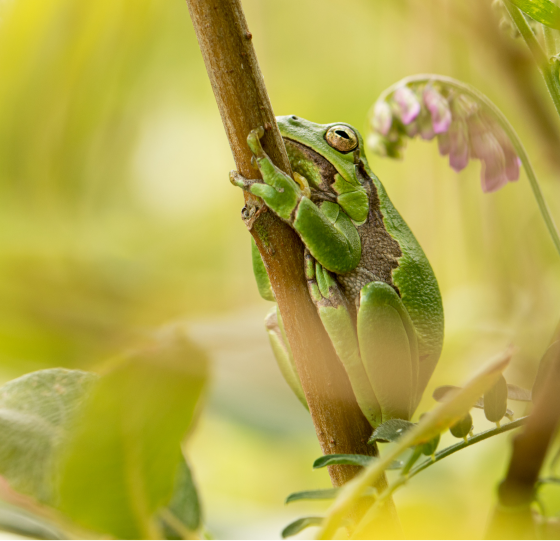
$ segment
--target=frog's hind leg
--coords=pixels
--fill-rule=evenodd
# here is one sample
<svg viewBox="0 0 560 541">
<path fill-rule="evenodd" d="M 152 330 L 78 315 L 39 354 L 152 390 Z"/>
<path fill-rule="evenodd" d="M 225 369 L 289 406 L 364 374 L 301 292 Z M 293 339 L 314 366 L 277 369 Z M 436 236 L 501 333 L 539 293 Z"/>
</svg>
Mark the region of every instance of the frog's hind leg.
<svg viewBox="0 0 560 541">
<path fill-rule="evenodd" d="M 307 410 L 308 408 L 306 398 L 296 368 L 291 349 L 288 342 L 284 329 L 281 317 L 277 305 L 268 314 L 265 319 L 265 324 L 273 352 L 281 372 L 291 389 Z"/>
<path fill-rule="evenodd" d="M 306 249 L 305 256 L 305 270 L 309 290 L 325 329 L 330 337 L 337 354 L 347 373 L 358 404 L 365 416 L 374 428 L 381 423 L 381 411 L 380 407 L 361 360 L 354 320 L 347 307 L 346 301 L 333 275 L 319 264 Z"/>
<path fill-rule="evenodd" d="M 358 339 L 364 366 L 381 408 L 383 421 L 393 418 L 410 419 L 416 406 L 416 396 L 418 383 L 419 361 L 416 332 L 408 312 L 396 291 L 388 284 L 381 282 L 372 282 L 362 287 L 357 322 Z"/>
</svg>

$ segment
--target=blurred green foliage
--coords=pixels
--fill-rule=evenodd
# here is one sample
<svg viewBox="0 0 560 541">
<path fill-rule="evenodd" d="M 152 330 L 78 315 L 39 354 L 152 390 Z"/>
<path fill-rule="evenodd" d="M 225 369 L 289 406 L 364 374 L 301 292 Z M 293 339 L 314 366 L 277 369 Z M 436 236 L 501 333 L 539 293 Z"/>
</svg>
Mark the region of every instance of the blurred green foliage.
<svg viewBox="0 0 560 541">
<path fill-rule="evenodd" d="M 210 351 L 215 367 L 208 407 L 189 447 L 212 532 L 223 537 L 275 537 L 290 518 L 313 513 L 321 504 L 304 503 L 285 511 L 279 507 L 287 494 L 307 487 L 327 488 L 327 473 L 310 471 L 319 450 L 307 414 L 290 395 L 272 359 L 261 323 L 267 309 L 253 285 L 248 236 L 239 217 L 243 197 L 228 184 L 227 172 L 234 167 L 184 2 L 180 0 L 1 0 L 0 13 L 0 377 L 5 380 L 39 368 L 58 367 L 93 369 L 120 351 L 139 346 L 152 329 L 173 321 L 188 322 L 194 338 Z M 456 77 L 481 89 L 505 112 L 528 148 L 554 215 L 560 217 L 559 159 L 560 131 L 544 88 L 524 46 L 498 30 L 499 18 L 486 1 L 351 0 L 347 2 L 299 0 L 275 2 L 244 0 L 244 7 L 276 114 L 295 114 L 316 122 L 344 121 L 363 127 L 368 109 L 384 88 L 411 73 L 434 72 Z M 560 302 L 559 264 L 525 178 L 493 195 L 481 194 L 476 164 L 457 176 L 438 155 L 435 143 L 412 142 L 403 163 L 372 157 L 371 164 L 428 255 L 440 283 L 446 315 L 446 340 L 442 357 L 418 412 L 432 408 L 431 391 L 440 384 L 459 384 L 495 352 L 512 342 L 518 349 L 506 374 L 508 382 L 531 387 L 539 359 L 556 324 Z M 478 538 L 508 454 L 505 438 L 445 461 L 396 496 L 406 533 L 412 537 L 447 537 L 450 528 Z M 486 423 L 481 412 L 473 413 L 475 428 Z M 219 437 L 229 448 L 226 457 L 216 442 Z"/>
</svg>

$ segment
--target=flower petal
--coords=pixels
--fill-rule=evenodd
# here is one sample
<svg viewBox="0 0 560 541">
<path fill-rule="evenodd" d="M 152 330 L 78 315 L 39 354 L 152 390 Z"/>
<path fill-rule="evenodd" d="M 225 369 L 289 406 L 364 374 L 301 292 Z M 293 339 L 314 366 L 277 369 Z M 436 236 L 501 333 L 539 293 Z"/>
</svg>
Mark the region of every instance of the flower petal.
<svg viewBox="0 0 560 541">
<path fill-rule="evenodd" d="M 437 135 L 438 147 L 440 155 L 444 156 L 449 154 L 451 150 L 451 139 L 450 135 L 448 131 L 446 131 Z"/>
<path fill-rule="evenodd" d="M 488 193 L 496 191 L 504 186 L 508 183 L 508 178 L 506 172 L 506 162 L 505 155 L 502 148 L 495 137 L 491 133 L 487 133 L 484 139 L 486 140 L 485 155 L 482 159 L 481 183 L 483 192 Z"/>
<path fill-rule="evenodd" d="M 375 105 L 374 110 L 374 114 L 372 120 L 372 126 L 374 130 L 378 132 L 384 136 L 387 136 L 391 128 L 392 122 L 392 113 L 391 108 L 387 102 L 383 101 L 378 101 Z"/>
<path fill-rule="evenodd" d="M 421 108 L 420 103 L 411 89 L 406 86 L 401 86 L 394 91 L 393 99 L 397 106 L 398 107 L 400 119 L 404 125 L 411 123 L 419 115 Z"/>
<path fill-rule="evenodd" d="M 433 130 L 435 134 L 445 133 L 449 128 L 451 124 L 452 118 L 451 111 L 448 102 L 433 86 L 429 85 L 424 91 L 423 96 L 423 100 L 431 115 Z"/>
<path fill-rule="evenodd" d="M 469 159 L 469 150 L 467 125 L 463 119 L 459 118 L 454 120 L 449 131 L 450 143 L 449 164 L 457 173 L 467 166 Z"/>
</svg>

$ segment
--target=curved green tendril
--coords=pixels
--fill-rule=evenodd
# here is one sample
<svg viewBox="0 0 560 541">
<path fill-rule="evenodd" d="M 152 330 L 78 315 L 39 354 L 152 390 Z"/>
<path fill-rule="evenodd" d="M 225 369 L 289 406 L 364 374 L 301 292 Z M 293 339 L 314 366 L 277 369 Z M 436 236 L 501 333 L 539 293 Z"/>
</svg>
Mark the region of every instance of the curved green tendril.
<svg viewBox="0 0 560 541">
<path fill-rule="evenodd" d="M 512 143 L 528 177 L 534 196 L 551 238 L 558 253 L 560 256 L 560 235 L 543 195 L 540 185 L 526 151 L 516 132 L 502 112 L 483 94 L 472 86 L 449 77 L 431 74 L 421 74 L 413 76 L 406 77 L 385 90 L 377 101 L 386 100 L 396 88 L 403 85 L 434 82 L 438 82 L 455 89 L 471 97 L 484 106 L 493 115 Z"/>
</svg>

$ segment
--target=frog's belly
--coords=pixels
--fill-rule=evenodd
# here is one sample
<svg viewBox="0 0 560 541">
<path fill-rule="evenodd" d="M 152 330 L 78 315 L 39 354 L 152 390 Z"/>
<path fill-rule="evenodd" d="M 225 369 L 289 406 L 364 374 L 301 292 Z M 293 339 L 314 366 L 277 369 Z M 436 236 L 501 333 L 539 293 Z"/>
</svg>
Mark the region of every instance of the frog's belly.
<svg viewBox="0 0 560 541">
<path fill-rule="evenodd" d="M 374 281 L 385 281 L 380 278 L 382 277 L 377 276 L 370 270 L 364 267 L 359 266 L 355 270 L 343 275 L 337 275 L 337 279 L 345 296 L 349 303 L 353 304 L 358 308 L 360 301 L 360 290 L 366 285 Z"/>
</svg>

